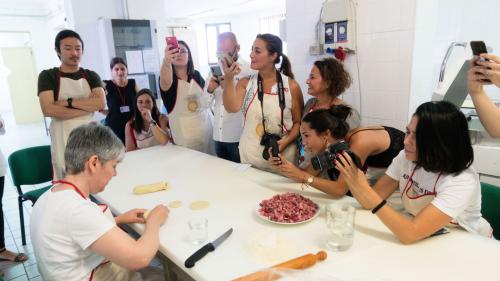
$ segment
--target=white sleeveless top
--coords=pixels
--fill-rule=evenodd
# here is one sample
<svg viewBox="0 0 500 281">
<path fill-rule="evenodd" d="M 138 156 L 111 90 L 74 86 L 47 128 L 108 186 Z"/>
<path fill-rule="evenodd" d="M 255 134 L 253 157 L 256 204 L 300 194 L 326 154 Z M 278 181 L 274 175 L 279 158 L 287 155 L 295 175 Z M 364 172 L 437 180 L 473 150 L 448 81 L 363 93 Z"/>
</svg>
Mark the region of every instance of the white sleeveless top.
<svg viewBox="0 0 500 281">
<path fill-rule="evenodd" d="M 153 132 L 151 129 L 148 131 L 143 130 L 139 133 L 138 133 L 133 129 L 131 127 L 132 132 L 134 135 L 136 145 L 138 149 L 140 149 L 155 146 L 160 144 L 156 139 L 154 136 Z"/>
<path fill-rule="evenodd" d="M 246 92 L 242 108 L 242 112 L 244 116 L 244 127 L 239 146 L 241 162 L 251 164 L 258 169 L 271 170 L 269 164 L 262 156 L 264 146 L 260 145 L 261 136 L 257 134 L 257 127 L 262 125 L 262 114 L 261 105 L 257 94 L 258 90 L 257 83 L 258 73 L 251 76 L 246 88 Z M 273 86 L 270 93 L 264 93 L 263 106 L 265 125 L 267 133 L 271 133 L 279 135 L 283 138 L 287 136 L 293 125 L 292 114 L 292 97 L 290 92 L 288 76 L 282 74 L 285 99 L 285 108 L 283 112 L 283 121 L 284 127 L 282 133 L 281 126 L 281 110 L 279 104 L 279 99 L 277 83 Z M 280 154 L 293 163 L 296 163 L 296 148 L 293 142 Z"/>
</svg>

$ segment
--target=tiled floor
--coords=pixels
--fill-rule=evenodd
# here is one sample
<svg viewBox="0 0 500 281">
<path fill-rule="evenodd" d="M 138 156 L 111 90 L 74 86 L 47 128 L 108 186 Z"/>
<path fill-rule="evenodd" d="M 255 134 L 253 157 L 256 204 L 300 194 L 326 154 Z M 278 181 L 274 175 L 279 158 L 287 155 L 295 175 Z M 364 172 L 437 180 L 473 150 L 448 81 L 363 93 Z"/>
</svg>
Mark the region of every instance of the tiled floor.
<svg viewBox="0 0 500 281">
<path fill-rule="evenodd" d="M 12 182 L 9 171 L 5 177 L 5 183 L 3 199 L 4 223 L 5 243 L 7 249 L 16 252 L 24 252 L 30 257 L 25 263 L 18 263 L 3 261 L 0 262 L 0 269 L 4 274 L 4 279 L 16 281 L 33 280 L 42 280 L 38 271 L 29 236 L 29 223 L 32 206 L 30 202 L 24 202 L 24 212 L 25 220 L 27 245 L 22 247 L 20 222 L 17 201 L 18 194 Z M 11 113 L 1 112 L 6 124 L 6 134 L 0 137 L 0 146 L 6 159 L 10 153 L 19 149 L 32 146 L 49 144 L 49 138 L 45 133 L 45 129 L 43 123 L 26 125 L 16 125 L 13 117 Z M 22 189 L 26 191 L 29 189 Z"/>
</svg>

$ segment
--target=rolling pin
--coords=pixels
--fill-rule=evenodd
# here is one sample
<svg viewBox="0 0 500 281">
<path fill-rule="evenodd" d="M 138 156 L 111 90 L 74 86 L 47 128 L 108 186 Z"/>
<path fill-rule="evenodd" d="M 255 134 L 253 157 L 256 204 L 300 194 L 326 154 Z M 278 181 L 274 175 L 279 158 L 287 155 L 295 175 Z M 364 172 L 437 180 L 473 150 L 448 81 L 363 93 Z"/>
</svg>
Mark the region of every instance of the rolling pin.
<svg viewBox="0 0 500 281">
<path fill-rule="evenodd" d="M 313 266 L 318 260 L 321 261 L 327 259 L 327 254 L 325 251 L 321 251 L 316 254 L 307 254 L 287 261 L 273 266 L 269 269 L 279 268 L 294 269 L 304 269 Z M 248 275 L 232 280 L 233 281 L 270 281 L 278 279 L 282 277 L 272 272 L 272 270 L 265 270 L 252 273 Z"/>
</svg>

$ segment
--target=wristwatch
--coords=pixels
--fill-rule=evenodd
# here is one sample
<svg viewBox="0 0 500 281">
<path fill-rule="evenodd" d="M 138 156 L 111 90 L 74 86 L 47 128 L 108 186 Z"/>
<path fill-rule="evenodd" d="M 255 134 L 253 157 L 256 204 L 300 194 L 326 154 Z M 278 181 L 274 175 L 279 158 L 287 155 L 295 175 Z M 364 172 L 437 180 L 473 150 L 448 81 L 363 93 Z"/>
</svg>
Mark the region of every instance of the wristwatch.
<svg viewBox="0 0 500 281">
<path fill-rule="evenodd" d="M 313 177 L 312 175 L 308 177 L 306 181 L 307 185 L 311 185 L 312 184 L 314 180 L 314 175 Z"/>
<path fill-rule="evenodd" d="M 68 98 L 67 101 L 67 107 L 69 108 L 73 108 L 72 104 L 73 98 Z"/>
</svg>

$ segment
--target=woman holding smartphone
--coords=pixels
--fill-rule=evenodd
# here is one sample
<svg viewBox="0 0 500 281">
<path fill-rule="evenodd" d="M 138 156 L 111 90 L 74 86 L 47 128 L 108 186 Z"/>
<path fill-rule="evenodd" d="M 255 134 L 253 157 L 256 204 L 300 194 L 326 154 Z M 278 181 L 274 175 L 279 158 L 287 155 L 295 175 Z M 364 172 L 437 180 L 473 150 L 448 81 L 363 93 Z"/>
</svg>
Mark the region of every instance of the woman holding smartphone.
<svg viewBox="0 0 500 281">
<path fill-rule="evenodd" d="M 336 168 L 340 171 L 353 195 L 363 207 L 372 211 L 397 237 L 403 244 L 410 244 L 430 236 L 446 226 L 457 226 L 475 234 L 491 237 L 492 230 L 489 224 L 481 215 L 481 193 L 479 176 L 472 166 L 473 154 L 466 118 L 458 108 L 449 102 L 442 101 L 438 102 L 428 102 L 419 106 L 407 127 L 403 149 L 388 168 L 385 175 L 371 188 L 364 175 L 354 164 L 346 152 L 339 156 L 339 161 L 335 160 Z M 386 200 L 395 190 L 400 190 L 405 211 L 414 216 L 410 218 L 398 212 L 386 204 Z"/>
<path fill-rule="evenodd" d="M 193 61 L 189 47 L 184 41 L 178 41 L 178 48 L 171 44 L 167 44 L 165 51 L 165 55 L 160 72 L 160 81 L 159 81 L 161 96 L 169 117 L 169 125 L 174 143 L 185 147 L 207 153 L 214 154 L 214 147 L 212 137 L 212 129 L 213 117 L 209 107 L 208 99 L 203 90 L 205 82 L 198 71 L 194 69 Z"/>
<path fill-rule="evenodd" d="M 250 67 L 258 72 L 249 77 L 240 79 L 235 85 L 232 78 L 240 72 L 238 64 L 234 63 L 230 66 L 222 59 L 225 76 L 225 85 L 223 93 L 223 101 L 225 109 L 229 112 L 236 112 L 241 110 L 244 115 L 245 122 L 239 146 L 241 163 L 249 163 L 260 169 L 271 170 L 265 154 L 270 145 L 275 147 L 283 157 L 292 162 L 296 163 L 296 150 L 295 141 L 298 136 L 303 107 L 303 96 L 299 86 L 293 77 L 289 60 L 282 52 L 282 42 L 280 38 L 271 34 L 259 34 L 254 42 L 250 56 L 251 60 Z M 280 70 L 276 69 L 276 64 L 281 63 Z"/>
<path fill-rule="evenodd" d="M 133 116 L 135 100 L 136 100 L 136 95 L 139 90 L 135 80 L 127 78 L 128 72 L 126 62 L 120 57 L 115 57 L 110 61 L 110 65 L 112 80 L 104 80 L 105 85 L 108 110 L 107 110 L 102 113 L 106 114 L 105 124 L 113 130 L 113 131 L 125 145 L 125 125 Z"/>
<path fill-rule="evenodd" d="M 500 57 L 492 54 L 483 53 L 478 57 L 474 57 L 471 62 L 471 67 L 468 73 L 468 91 L 471 97 L 481 122 L 489 134 L 494 137 L 500 137 L 500 123 L 497 121 L 500 120 L 500 110 L 491 100 L 485 91 L 483 86 L 493 84 L 500 89 Z"/>
</svg>

